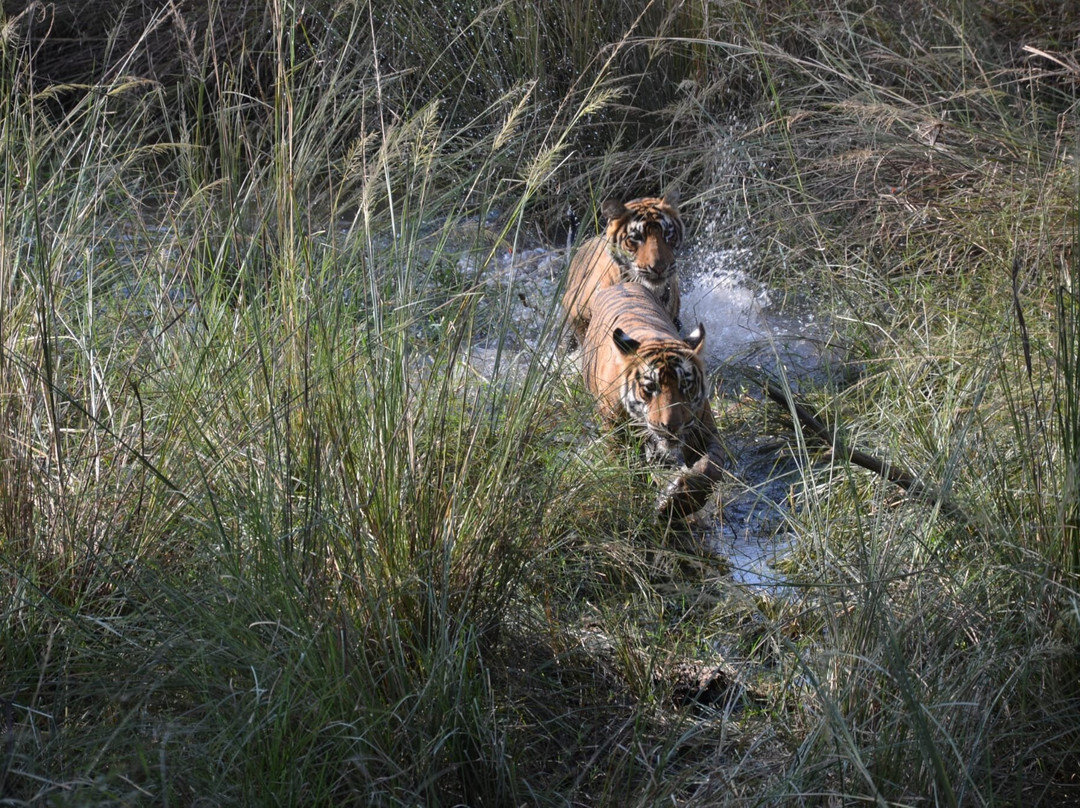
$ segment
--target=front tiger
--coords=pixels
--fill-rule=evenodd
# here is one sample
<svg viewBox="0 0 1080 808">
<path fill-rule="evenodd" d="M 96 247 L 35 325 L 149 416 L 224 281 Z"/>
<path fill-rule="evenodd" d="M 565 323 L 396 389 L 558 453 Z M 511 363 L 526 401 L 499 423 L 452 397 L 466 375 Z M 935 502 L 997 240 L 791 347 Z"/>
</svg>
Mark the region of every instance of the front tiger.
<svg viewBox="0 0 1080 808">
<path fill-rule="evenodd" d="M 642 198 L 623 203 L 616 200 L 607 200 L 600 209 L 607 220 L 605 235 L 593 237 L 576 252 L 571 262 L 562 301 L 572 339 L 582 343 L 592 317 L 594 293 L 621 282 L 639 284 L 650 291 L 662 305 L 678 329 L 680 303 L 674 252 L 682 243 L 684 227 L 677 208 L 678 194 L 671 191 L 662 198 Z"/>
<path fill-rule="evenodd" d="M 643 439 L 647 460 L 678 469 L 680 474 L 666 487 L 660 502 L 660 511 L 688 514 L 702 507 L 721 471 L 722 451 L 709 400 L 701 354 L 704 343 L 704 329 L 701 324 L 686 340 L 681 339 L 666 313 L 652 294 L 637 284 L 622 283 L 597 291 L 592 304 L 593 316 L 583 339 L 582 369 L 586 385 L 595 397 L 604 428 L 612 432 L 623 424 Z"/>
</svg>

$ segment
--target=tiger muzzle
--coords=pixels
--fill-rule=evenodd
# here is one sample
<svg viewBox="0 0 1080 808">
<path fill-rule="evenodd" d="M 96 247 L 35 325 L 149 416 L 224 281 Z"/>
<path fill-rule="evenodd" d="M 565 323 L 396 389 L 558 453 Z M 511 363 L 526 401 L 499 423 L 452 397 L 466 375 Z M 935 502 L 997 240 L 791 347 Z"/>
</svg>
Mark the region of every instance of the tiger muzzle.
<svg viewBox="0 0 1080 808">
<path fill-rule="evenodd" d="M 660 408 L 659 417 L 649 423 L 651 443 L 655 446 L 658 460 L 668 459 L 671 464 L 678 466 L 684 465 L 681 446 L 682 442 L 682 432 L 691 419 L 683 403 L 672 403 Z"/>
<path fill-rule="evenodd" d="M 637 271 L 643 276 L 655 282 L 666 280 L 674 270 L 675 260 L 674 253 L 662 239 L 654 238 L 649 240 L 639 248 L 635 256 L 634 261 Z"/>
<path fill-rule="evenodd" d="M 653 432 L 646 444 L 646 459 L 649 463 L 680 468 L 686 465 L 685 459 L 683 454 L 681 441 L 677 439 L 665 439 Z"/>
</svg>

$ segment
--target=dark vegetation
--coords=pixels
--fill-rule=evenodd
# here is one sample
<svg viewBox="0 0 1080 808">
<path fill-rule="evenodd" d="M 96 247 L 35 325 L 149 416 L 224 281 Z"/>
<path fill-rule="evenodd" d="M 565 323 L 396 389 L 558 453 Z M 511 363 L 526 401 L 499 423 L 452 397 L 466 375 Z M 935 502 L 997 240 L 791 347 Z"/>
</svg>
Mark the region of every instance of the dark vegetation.
<svg viewBox="0 0 1080 808">
<path fill-rule="evenodd" d="M 0 805 L 373 805 L 1080 804 L 1080 330 L 1077 162 L 1080 13 L 1074 3 L 854 2 L 519 3 L 515 2 L 89 3 L 5 4 L 0 49 Z M 619 466 L 588 440 L 589 405 L 571 370 L 552 358 L 554 318 L 532 335 L 511 317 L 514 288 L 484 281 L 506 249 L 559 240 L 568 203 L 588 218 L 604 197 L 652 193 L 678 185 L 689 222 L 714 224 L 707 237 L 752 249 L 760 279 L 832 316 L 859 369 L 852 383 L 803 393 L 821 422 L 911 468 L 966 515 L 964 521 L 851 465 L 760 398 L 716 402 L 727 431 L 780 435 L 801 473 L 780 531 L 793 540 L 782 594 L 739 587 L 716 559 L 657 526 L 641 470 Z"/>
</svg>

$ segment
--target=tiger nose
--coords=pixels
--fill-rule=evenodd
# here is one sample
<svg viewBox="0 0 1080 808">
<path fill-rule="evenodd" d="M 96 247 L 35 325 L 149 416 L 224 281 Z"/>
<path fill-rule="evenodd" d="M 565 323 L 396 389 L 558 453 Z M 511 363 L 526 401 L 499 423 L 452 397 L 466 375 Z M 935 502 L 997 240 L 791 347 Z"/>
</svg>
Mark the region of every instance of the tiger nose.
<svg viewBox="0 0 1080 808">
<path fill-rule="evenodd" d="M 660 423 L 660 428 L 667 437 L 676 438 L 681 431 L 686 420 L 686 415 L 683 404 L 672 404 L 664 408 Z"/>
<path fill-rule="evenodd" d="M 664 244 L 656 247 L 647 255 L 648 261 L 648 265 L 655 270 L 668 270 L 675 266 L 675 256 Z"/>
</svg>

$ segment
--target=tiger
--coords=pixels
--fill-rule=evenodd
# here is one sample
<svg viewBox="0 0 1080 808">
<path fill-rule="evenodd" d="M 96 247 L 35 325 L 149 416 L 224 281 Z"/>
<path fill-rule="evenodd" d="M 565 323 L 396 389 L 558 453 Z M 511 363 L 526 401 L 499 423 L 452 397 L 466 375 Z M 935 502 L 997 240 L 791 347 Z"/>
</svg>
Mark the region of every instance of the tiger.
<svg viewBox="0 0 1080 808">
<path fill-rule="evenodd" d="M 647 462 L 677 469 L 677 476 L 663 489 L 657 504 L 661 514 L 689 515 L 703 507 L 722 471 L 723 451 L 710 404 L 702 355 L 706 334 L 702 323 L 683 340 L 662 305 L 640 283 L 619 283 L 597 291 L 592 300 L 592 317 L 582 341 L 582 372 L 585 385 L 593 395 L 605 433 L 614 433 L 622 426 L 642 438 Z"/>
<path fill-rule="evenodd" d="M 582 342 L 592 316 L 592 297 L 597 290 L 622 282 L 638 283 L 653 293 L 663 306 L 677 329 L 681 331 L 679 289 L 675 267 L 675 251 L 684 239 L 684 225 L 677 208 L 679 196 L 673 189 L 661 198 L 649 197 L 623 202 L 613 199 L 604 202 L 601 211 L 607 222 L 605 234 L 591 238 L 573 255 L 561 301 L 567 324 L 566 346 L 571 349 Z"/>
</svg>

